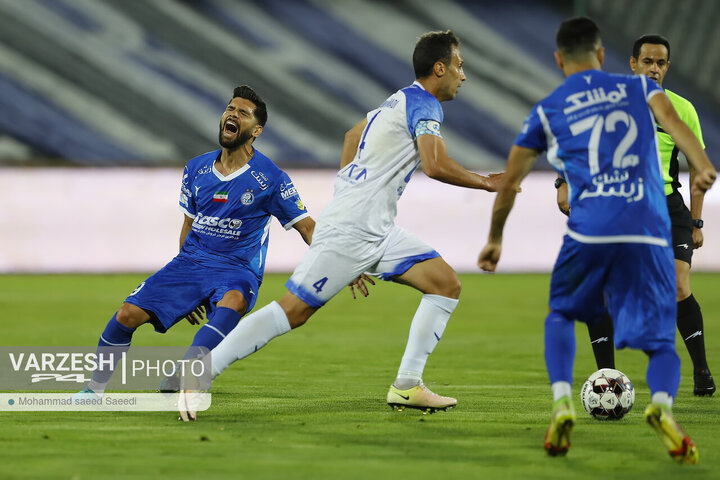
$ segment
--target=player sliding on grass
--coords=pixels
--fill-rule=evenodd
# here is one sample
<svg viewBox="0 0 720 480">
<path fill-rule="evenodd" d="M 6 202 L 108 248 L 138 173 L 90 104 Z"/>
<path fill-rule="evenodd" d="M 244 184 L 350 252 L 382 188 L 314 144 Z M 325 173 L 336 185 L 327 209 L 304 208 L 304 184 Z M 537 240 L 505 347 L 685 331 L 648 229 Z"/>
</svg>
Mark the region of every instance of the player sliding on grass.
<svg viewBox="0 0 720 480">
<path fill-rule="evenodd" d="M 199 321 L 198 304 L 205 307 L 208 320 L 195 336 L 191 346 L 212 349 L 236 326 L 242 315 L 253 308 L 263 275 L 268 242 L 269 223 L 275 215 L 286 229 L 295 228 L 306 242 L 310 243 L 315 223 L 305 208 L 290 178 L 269 159 L 253 147 L 253 142 L 261 134 L 267 119 L 266 105 L 251 87 L 236 87 L 220 122 L 219 141 L 222 148 L 199 156 L 189 161 L 183 173 L 179 207 L 185 213 L 180 238 L 180 252 L 172 261 L 146 280 L 129 296 L 110 320 L 100 337 L 99 348 L 108 347 L 129 348 L 134 330 L 148 321 L 161 334 L 184 318 L 196 325 Z M 113 368 L 94 371 L 92 380 L 81 394 L 103 394 Z M 179 380 L 178 387 L 166 386 L 160 388 L 169 390 L 179 389 Z"/>
<path fill-rule="evenodd" d="M 542 151 L 547 151 L 548 160 L 568 184 L 570 209 L 567 234 L 552 274 L 548 317 L 545 321 L 545 357 L 555 404 L 544 445 L 549 455 L 564 455 L 570 447 L 570 435 L 576 419 L 571 397 L 572 372 L 575 352 L 574 320 L 592 323 L 604 314 L 604 293 L 613 322 L 616 347 L 641 349 L 650 356 L 646 379 L 653 397 L 644 414 L 647 422 L 657 431 L 672 457 L 680 463 L 697 463 L 698 450 L 670 413 L 680 380 L 680 360 L 675 350 L 675 278 L 670 225 L 652 115 L 688 157 L 696 172 L 692 187 L 694 193 L 702 193 L 711 187 L 717 175 L 694 134 L 678 117 L 668 97 L 655 82 L 643 76 L 610 75 L 600 71 L 604 56 L 598 27 L 588 18 L 573 18 L 562 23 L 557 34 L 556 62 L 568 79 L 532 110 L 509 154 L 506 176 L 495 201 L 488 242 L 477 261 L 482 269 L 494 271 L 500 258 L 503 227 L 514 202 L 515 190 Z"/>
<path fill-rule="evenodd" d="M 420 38 L 413 53 L 413 63 L 417 81 L 392 95 L 378 108 L 347 132 L 342 151 L 341 168 L 336 178 L 334 197 L 319 218 L 311 246 L 286 284 L 288 291 L 285 296 L 248 316 L 212 351 L 212 374 L 217 377 L 233 362 L 254 353 L 272 339 L 304 324 L 308 318 L 345 287 L 365 272 L 415 288 L 424 294 L 411 324 L 407 345 L 395 382 L 390 386 L 386 401 L 392 406 L 416 408 L 431 412 L 456 405 L 456 399 L 435 394 L 423 385 L 422 374 L 428 357 L 439 341 L 458 302 L 461 285 L 456 273 L 435 250 L 394 224 L 398 200 L 415 170 L 419 167 L 430 177 L 443 182 L 470 188 L 495 191 L 502 175 L 481 176 L 465 169 L 447 155 L 445 143 L 440 133 L 443 114 L 440 102 L 452 100 L 465 78 L 457 37 L 451 31 L 427 33 Z M 181 396 L 180 414 L 186 420 L 195 420 L 192 396 Z M 361 279 L 357 284 L 363 294 L 368 293 Z"/>
</svg>

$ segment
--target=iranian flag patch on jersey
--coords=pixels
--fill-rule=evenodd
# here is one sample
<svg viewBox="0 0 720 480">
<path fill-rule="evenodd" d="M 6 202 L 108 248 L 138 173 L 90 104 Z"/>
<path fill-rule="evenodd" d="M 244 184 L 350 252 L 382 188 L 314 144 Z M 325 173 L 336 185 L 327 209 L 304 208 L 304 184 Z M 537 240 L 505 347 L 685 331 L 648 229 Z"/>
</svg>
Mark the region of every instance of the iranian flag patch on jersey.
<svg viewBox="0 0 720 480">
<path fill-rule="evenodd" d="M 226 191 L 218 191 L 220 192 L 216 192 L 213 196 L 213 202 L 216 202 L 227 203 L 228 199 L 228 192 Z"/>
</svg>

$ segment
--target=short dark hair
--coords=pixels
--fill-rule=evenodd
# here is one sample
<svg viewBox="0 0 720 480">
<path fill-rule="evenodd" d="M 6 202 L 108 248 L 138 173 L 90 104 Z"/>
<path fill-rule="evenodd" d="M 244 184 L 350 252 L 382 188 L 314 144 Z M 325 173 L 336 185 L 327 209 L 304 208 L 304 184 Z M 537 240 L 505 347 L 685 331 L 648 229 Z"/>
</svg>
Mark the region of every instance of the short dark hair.
<svg viewBox="0 0 720 480">
<path fill-rule="evenodd" d="M 255 104 L 256 107 L 254 111 L 254 115 L 260 126 L 264 126 L 267 120 L 267 110 L 265 102 L 261 98 L 254 90 L 254 89 L 247 85 L 241 85 L 234 89 L 232 98 L 243 98 L 248 100 Z"/>
<path fill-rule="evenodd" d="M 596 51 L 601 41 L 600 31 L 594 21 L 587 17 L 573 17 L 561 23 L 556 35 L 556 45 L 561 54 L 569 56 L 574 56 L 587 54 Z"/>
<path fill-rule="evenodd" d="M 451 29 L 444 31 L 433 31 L 423 34 L 416 43 L 413 55 L 413 64 L 415 75 L 417 79 L 426 77 L 432 73 L 434 64 L 438 61 L 440 61 L 447 65 L 450 65 L 452 53 L 452 46 L 459 46 L 459 39 Z"/>
<path fill-rule="evenodd" d="M 668 62 L 670 58 L 670 44 L 668 40 L 664 37 L 658 34 L 648 34 L 640 37 L 634 42 L 632 52 L 632 56 L 636 59 L 638 59 L 642 45 L 645 44 L 663 45 L 666 47 L 668 54 Z"/>
</svg>

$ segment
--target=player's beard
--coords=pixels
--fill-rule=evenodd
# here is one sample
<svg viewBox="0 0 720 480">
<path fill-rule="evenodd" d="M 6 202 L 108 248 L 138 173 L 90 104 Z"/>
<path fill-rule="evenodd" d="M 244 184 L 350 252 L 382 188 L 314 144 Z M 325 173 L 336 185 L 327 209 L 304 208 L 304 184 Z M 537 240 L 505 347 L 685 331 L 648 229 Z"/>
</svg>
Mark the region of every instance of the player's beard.
<svg viewBox="0 0 720 480">
<path fill-rule="evenodd" d="M 245 143 L 250 139 L 252 135 L 251 131 L 253 127 L 249 127 L 244 130 L 239 131 L 239 132 L 233 140 L 227 141 L 223 141 L 223 128 L 221 124 L 218 138 L 220 146 L 226 149 L 233 150 L 238 148 Z"/>
</svg>

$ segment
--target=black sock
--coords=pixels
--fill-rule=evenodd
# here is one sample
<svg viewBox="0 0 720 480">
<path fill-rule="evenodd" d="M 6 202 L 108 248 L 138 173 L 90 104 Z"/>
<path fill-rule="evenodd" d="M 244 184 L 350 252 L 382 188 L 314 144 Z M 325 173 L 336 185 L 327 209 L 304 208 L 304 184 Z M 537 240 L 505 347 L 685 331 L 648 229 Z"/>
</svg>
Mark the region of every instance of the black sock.
<svg viewBox="0 0 720 480">
<path fill-rule="evenodd" d="M 703 319 L 700 307 L 692 294 L 689 297 L 677 303 L 677 327 L 683 339 L 694 366 L 694 373 L 697 373 L 708 368 L 707 363 L 705 350 L 703 324 Z"/>
<path fill-rule="evenodd" d="M 606 312 L 598 321 L 593 324 L 588 324 L 588 330 L 598 370 L 604 368 L 615 368 L 614 353 L 613 324 L 611 316 Z"/>
</svg>

